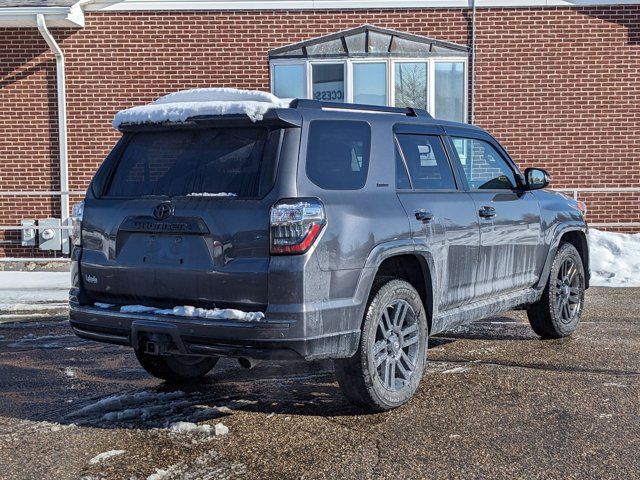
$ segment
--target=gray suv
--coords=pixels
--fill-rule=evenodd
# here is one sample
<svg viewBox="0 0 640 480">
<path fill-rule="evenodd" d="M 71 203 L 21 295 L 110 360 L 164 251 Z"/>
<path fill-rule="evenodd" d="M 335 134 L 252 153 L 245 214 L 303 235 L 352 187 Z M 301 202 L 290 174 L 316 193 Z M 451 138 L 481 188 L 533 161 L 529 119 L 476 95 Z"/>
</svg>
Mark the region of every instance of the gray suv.
<svg viewBox="0 0 640 480">
<path fill-rule="evenodd" d="M 262 360 L 335 359 L 335 372 L 342 391 L 353 402 L 373 410 L 386 410 L 406 403 L 418 387 L 424 371 L 429 335 L 514 308 L 526 309 L 533 330 L 544 339 L 569 336 L 578 326 L 589 281 L 587 227 L 580 204 L 545 188 L 550 179 L 544 170 L 528 168 L 522 173 L 493 136 L 474 126 L 434 119 L 420 110 L 294 100 L 288 108 L 272 108 L 256 123 L 243 114 L 200 116 L 178 124 L 121 124 L 122 137 L 97 172 L 75 217 L 70 325 L 79 337 L 133 347 L 139 362 L 150 374 L 171 382 L 194 380 L 207 374 L 222 356 L 236 357 L 247 368 Z"/>
</svg>

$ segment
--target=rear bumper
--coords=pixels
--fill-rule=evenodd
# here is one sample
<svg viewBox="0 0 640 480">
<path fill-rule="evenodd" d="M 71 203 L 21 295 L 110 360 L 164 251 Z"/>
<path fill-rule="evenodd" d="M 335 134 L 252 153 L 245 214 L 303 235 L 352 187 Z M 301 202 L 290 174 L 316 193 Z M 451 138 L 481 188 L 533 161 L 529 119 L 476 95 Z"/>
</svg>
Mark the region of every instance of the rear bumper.
<svg viewBox="0 0 640 480">
<path fill-rule="evenodd" d="M 248 357 L 265 360 L 280 360 L 334 358 L 349 356 L 356 350 L 359 339 L 359 329 L 321 335 L 305 336 L 304 316 L 297 320 L 288 319 L 284 320 L 266 319 L 259 322 L 246 322 L 227 320 L 212 320 L 142 314 L 125 314 L 89 306 L 81 306 L 72 302 L 70 306 L 70 322 L 74 331 L 79 337 L 102 342 L 135 347 L 140 347 L 143 339 L 152 334 L 163 334 L 169 336 L 175 353 L 199 355 L 209 355 L 239 357 Z"/>
</svg>

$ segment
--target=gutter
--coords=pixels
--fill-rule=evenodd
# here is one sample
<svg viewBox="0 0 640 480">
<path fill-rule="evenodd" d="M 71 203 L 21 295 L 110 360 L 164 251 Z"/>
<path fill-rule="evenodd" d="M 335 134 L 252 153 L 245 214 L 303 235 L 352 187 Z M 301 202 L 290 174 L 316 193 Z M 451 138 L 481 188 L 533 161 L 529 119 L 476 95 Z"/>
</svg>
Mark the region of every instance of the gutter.
<svg viewBox="0 0 640 480">
<path fill-rule="evenodd" d="M 66 90 L 65 73 L 65 62 L 64 53 L 49 31 L 43 14 L 38 14 L 36 17 L 37 28 L 44 39 L 55 56 L 56 64 L 57 99 L 58 121 L 59 147 L 60 177 L 60 182 L 61 222 L 62 226 L 67 226 L 70 210 L 69 199 L 68 156 L 67 129 Z M 69 239 L 68 235 L 62 235 L 62 249 L 63 253 L 69 253 Z"/>
</svg>

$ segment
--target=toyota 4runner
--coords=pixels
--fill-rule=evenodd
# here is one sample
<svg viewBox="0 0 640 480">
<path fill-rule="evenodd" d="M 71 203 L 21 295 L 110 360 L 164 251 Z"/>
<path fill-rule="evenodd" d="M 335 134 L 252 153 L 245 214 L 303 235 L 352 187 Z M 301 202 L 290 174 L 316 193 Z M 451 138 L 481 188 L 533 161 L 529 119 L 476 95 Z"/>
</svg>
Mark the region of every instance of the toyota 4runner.
<svg viewBox="0 0 640 480">
<path fill-rule="evenodd" d="M 579 203 L 546 189 L 550 179 L 544 170 L 527 168 L 523 175 L 504 149 L 490 134 L 472 125 L 436 120 L 423 110 L 293 100 L 289 106 L 270 108 L 255 122 L 245 113 L 198 115 L 179 121 L 121 123 L 122 137 L 97 172 L 74 216 L 73 285 L 70 295 L 72 328 L 79 337 L 133 347 L 139 362 L 150 374 L 168 381 L 194 380 L 205 375 L 222 356 L 237 357 L 245 367 L 266 359 L 335 359 L 335 372 L 342 391 L 353 402 L 378 411 L 403 405 L 414 394 L 424 373 L 429 335 L 514 308 L 526 309 L 532 329 L 544 339 L 569 336 L 578 326 L 589 281 L 587 227 Z"/>
</svg>

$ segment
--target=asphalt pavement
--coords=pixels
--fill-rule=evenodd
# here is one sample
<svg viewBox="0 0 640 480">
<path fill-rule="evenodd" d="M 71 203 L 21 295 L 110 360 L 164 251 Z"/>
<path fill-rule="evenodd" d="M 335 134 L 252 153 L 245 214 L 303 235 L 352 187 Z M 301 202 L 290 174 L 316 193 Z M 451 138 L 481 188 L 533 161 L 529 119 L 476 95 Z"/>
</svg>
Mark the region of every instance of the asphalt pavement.
<svg viewBox="0 0 640 480">
<path fill-rule="evenodd" d="M 65 319 L 0 324 L 0 479 L 207 479 L 230 478 L 263 479 L 476 479 L 640 479 L 640 289 L 591 288 L 587 293 L 583 322 L 572 338 L 542 342 L 529 328 L 524 312 L 510 312 L 430 339 L 428 369 L 416 397 L 406 406 L 384 414 L 367 414 L 348 404 L 336 384 L 331 362 L 264 363 L 251 370 L 241 369 L 235 361 L 223 359 L 201 385 L 178 388 L 149 377 L 138 365 L 130 349 L 90 342 L 74 337 Z M 228 434 L 215 435 L 215 424 L 228 426 Z"/>
</svg>

